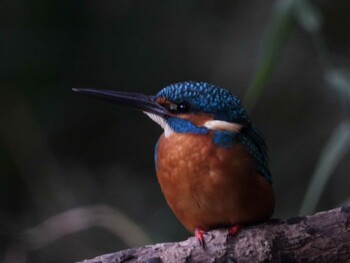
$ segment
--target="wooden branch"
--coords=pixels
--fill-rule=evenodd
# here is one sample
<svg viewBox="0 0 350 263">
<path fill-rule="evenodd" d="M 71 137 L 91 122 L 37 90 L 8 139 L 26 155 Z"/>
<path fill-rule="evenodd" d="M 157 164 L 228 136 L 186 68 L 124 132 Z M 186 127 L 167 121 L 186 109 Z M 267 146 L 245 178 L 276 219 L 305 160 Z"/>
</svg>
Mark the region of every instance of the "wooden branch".
<svg viewBox="0 0 350 263">
<path fill-rule="evenodd" d="M 287 220 L 279 220 L 273 219 L 265 223 L 253 226 L 248 226 L 244 228 L 234 237 L 227 238 L 227 230 L 223 229 L 211 231 L 205 236 L 206 244 L 206 249 L 200 247 L 197 240 L 193 237 L 181 242 L 175 243 L 164 243 L 129 249 L 110 254 L 99 256 L 93 259 L 81 261 L 85 263 L 146 262 L 146 263 L 177 262 L 237 262 L 241 263 L 250 262 L 288 262 L 350 262 L 350 206 L 348 206 L 319 213 L 312 216 L 298 217 L 291 218 Z"/>
</svg>

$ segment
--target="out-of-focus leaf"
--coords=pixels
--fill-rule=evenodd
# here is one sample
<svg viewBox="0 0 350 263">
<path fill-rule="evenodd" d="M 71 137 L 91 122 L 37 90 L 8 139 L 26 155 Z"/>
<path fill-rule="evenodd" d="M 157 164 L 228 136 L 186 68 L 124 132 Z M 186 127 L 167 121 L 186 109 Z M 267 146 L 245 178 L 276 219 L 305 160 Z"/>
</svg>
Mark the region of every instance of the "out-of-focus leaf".
<svg viewBox="0 0 350 263">
<path fill-rule="evenodd" d="M 349 151 L 350 145 L 350 122 L 348 121 L 342 123 L 337 126 L 325 147 L 322 152 L 313 174 L 300 210 L 301 215 L 314 213 L 318 202 L 331 175 L 344 155 Z"/>
<path fill-rule="evenodd" d="M 251 110 L 254 106 L 258 98 L 262 91 L 262 89 L 270 77 L 276 65 L 281 49 L 283 48 L 295 25 L 294 12 L 294 0 L 280 0 L 275 3 L 272 17 L 266 31 L 262 49 L 262 53 L 257 72 L 256 73 L 251 84 L 244 97 L 244 103 L 247 109 Z"/>
<path fill-rule="evenodd" d="M 300 25 L 307 31 L 311 33 L 313 33 L 319 30 L 322 24 L 322 17 L 319 10 L 317 6 L 313 4 L 310 0 L 296 0 L 295 3 L 295 11 L 296 17 Z"/>
<path fill-rule="evenodd" d="M 26 231 L 24 235 L 24 239 L 28 244 L 30 249 L 39 249 L 52 243 L 53 242 L 70 234 L 75 233 L 94 226 L 99 226 L 105 228 L 118 237 L 127 245 L 131 247 L 139 246 L 152 243 L 152 241 L 142 228 L 134 222 L 125 214 L 115 208 L 112 208 L 106 205 L 94 205 L 96 206 L 80 207 L 71 209 L 48 219 L 39 225 Z"/>
<path fill-rule="evenodd" d="M 334 89 L 341 94 L 346 96 L 349 100 L 350 98 L 350 72 L 346 70 L 342 69 L 334 69 L 326 72 L 326 76 L 325 77 L 328 84 Z"/>
</svg>

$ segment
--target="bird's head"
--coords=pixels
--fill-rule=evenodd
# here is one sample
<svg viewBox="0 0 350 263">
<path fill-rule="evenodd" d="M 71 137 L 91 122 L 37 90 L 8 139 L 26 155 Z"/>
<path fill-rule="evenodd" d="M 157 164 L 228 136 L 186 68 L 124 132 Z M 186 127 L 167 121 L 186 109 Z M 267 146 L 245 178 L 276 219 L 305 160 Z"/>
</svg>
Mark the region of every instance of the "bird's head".
<svg viewBox="0 0 350 263">
<path fill-rule="evenodd" d="M 153 96 L 147 96 L 142 94 L 125 92 L 103 90 L 81 89 L 73 89 L 75 91 L 96 97 L 115 103 L 129 106 L 141 110 L 145 113 L 153 120 L 162 126 L 167 137 L 173 132 L 182 133 L 207 134 L 210 130 L 237 132 L 243 127 L 250 125 L 247 113 L 242 106 L 239 99 L 227 90 L 208 83 L 188 81 L 170 85 L 164 88 L 157 94 Z"/>
</svg>

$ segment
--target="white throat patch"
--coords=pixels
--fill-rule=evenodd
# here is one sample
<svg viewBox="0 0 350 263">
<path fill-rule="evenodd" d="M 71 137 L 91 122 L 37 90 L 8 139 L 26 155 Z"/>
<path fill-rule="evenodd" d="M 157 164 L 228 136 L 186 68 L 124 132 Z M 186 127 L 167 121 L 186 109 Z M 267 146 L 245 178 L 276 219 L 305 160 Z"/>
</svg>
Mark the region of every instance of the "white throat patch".
<svg viewBox="0 0 350 263">
<path fill-rule="evenodd" d="M 169 138 L 168 137 L 173 133 L 173 131 L 167 123 L 165 119 L 157 115 L 151 113 L 145 112 L 144 112 L 147 116 L 162 127 L 164 131 L 165 137 Z"/>
</svg>

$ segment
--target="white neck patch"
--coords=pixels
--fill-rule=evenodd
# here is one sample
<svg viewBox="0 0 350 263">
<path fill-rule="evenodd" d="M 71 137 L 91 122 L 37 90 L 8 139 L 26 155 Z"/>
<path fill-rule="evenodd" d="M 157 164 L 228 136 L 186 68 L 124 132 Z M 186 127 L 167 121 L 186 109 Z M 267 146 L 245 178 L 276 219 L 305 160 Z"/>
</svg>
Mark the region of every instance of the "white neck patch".
<svg viewBox="0 0 350 263">
<path fill-rule="evenodd" d="M 232 123 L 220 120 L 208 120 L 210 121 L 206 121 L 203 126 L 211 130 L 222 131 L 229 131 L 234 132 L 236 133 L 240 131 L 242 127 L 242 125 L 236 123 Z"/>
<path fill-rule="evenodd" d="M 165 137 L 167 138 L 174 132 L 167 123 L 165 119 L 157 115 L 151 113 L 145 112 L 144 112 L 147 116 L 162 127 L 164 131 Z"/>
<path fill-rule="evenodd" d="M 243 126 L 239 124 L 235 123 L 232 123 L 220 120 L 210 120 L 205 122 L 203 126 L 210 130 L 219 131 L 228 131 L 238 133 L 241 129 Z M 162 127 L 164 131 L 165 137 L 167 138 L 174 132 L 168 124 L 165 119 L 157 115 L 151 113 L 145 112 L 144 112 L 147 116 Z"/>
</svg>

